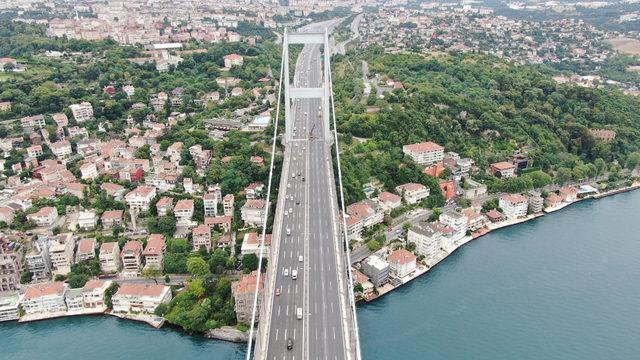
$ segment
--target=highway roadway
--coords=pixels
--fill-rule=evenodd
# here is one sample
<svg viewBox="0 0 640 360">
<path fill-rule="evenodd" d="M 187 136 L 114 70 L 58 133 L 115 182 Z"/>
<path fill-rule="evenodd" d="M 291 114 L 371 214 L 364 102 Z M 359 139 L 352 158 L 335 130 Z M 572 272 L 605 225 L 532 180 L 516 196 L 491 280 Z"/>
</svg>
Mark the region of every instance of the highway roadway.
<svg viewBox="0 0 640 360">
<path fill-rule="evenodd" d="M 274 260 L 275 272 L 274 294 L 265 294 L 272 297 L 266 359 L 326 359 L 335 360 L 348 358 L 344 340 L 349 338 L 348 331 L 349 323 L 343 321 L 349 308 L 346 286 L 347 277 L 343 263 L 343 251 L 339 238 L 340 234 L 337 221 L 338 209 L 329 142 L 324 137 L 320 99 L 295 99 L 292 106 L 293 126 L 293 139 L 287 146 L 285 153 L 287 159 L 279 192 L 278 217 L 275 221 L 280 221 L 280 232 Z M 319 45 L 305 45 L 298 59 L 293 82 L 295 87 L 322 87 L 322 66 Z M 297 271 L 297 279 L 292 278 L 293 270 Z M 288 349 L 288 342 L 292 342 L 292 349 Z M 300 319 L 296 311 L 303 312 Z"/>
</svg>

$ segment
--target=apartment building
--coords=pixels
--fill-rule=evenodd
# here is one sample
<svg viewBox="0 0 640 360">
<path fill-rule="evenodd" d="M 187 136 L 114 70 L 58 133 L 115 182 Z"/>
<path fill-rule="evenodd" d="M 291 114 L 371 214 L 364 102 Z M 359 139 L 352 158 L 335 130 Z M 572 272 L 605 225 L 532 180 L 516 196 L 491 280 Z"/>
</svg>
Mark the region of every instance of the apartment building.
<svg viewBox="0 0 640 360">
<path fill-rule="evenodd" d="M 131 209 L 137 211 L 148 211 L 150 206 L 151 202 L 157 193 L 156 188 L 151 186 L 142 185 L 125 195 L 125 200 Z"/>
<path fill-rule="evenodd" d="M 372 200 L 364 200 L 347 206 L 347 214 L 351 216 L 358 217 L 362 220 L 362 227 L 369 228 L 377 224 L 382 222 L 384 219 L 384 209 L 376 202 Z"/>
<path fill-rule="evenodd" d="M 101 221 L 103 228 L 107 229 L 111 229 L 117 226 L 124 226 L 123 210 L 108 210 L 103 213 L 101 217 Z"/>
<path fill-rule="evenodd" d="M 417 257 L 412 253 L 405 249 L 401 248 L 394 251 L 388 256 L 387 261 L 389 265 L 391 275 L 398 278 L 402 278 L 414 272 L 416 268 L 416 263 Z"/>
<path fill-rule="evenodd" d="M 439 221 L 443 224 L 453 229 L 453 242 L 461 239 L 465 236 L 468 229 L 468 221 L 466 217 L 462 214 L 458 212 L 452 210 L 448 210 L 443 212 L 439 217 Z"/>
<path fill-rule="evenodd" d="M 234 204 L 235 198 L 233 194 L 228 194 L 224 196 L 223 201 L 223 205 L 224 215 L 227 216 L 233 216 L 234 210 Z"/>
<path fill-rule="evenodd" d="M 144 249 L 143 254 L 145 262 L 145 268 L 150 268 L 163 269 L 164 255 L 166 251 L 166 245 L 164 237 L 162 234 L 151 234 L 148 239 L 146 247 Z"/>
<path fill-rule="evenodd" d="M 194 201 L 191 199 L 182 199 L 178 200 L 173 210 L 174 211 L 174 215 L 178 223 L 182 224 L 186 224 L 190 222 L 192 218 L 194 211 Z"/>
<path fill-rule="evenodd" d="M 206 193 L 202 198 L 203 203 L 204 201 L 204 216 L 215 216 L 218 212 L 218 198 L 215 193 Z"/>
<path fill-rule="evenodd" d="M 167 303 L 171 300 L 172 296 L 170 286 L 156 285 L 135 284 L 125 283 L 120 286 L 116 293 L 112 296 L 113 312 L 128 313 L 132 312 L 153 314 L 155 310 L 160 304 Z"/>
<path fill-rule="evenodd" d="M 262 199 L 253 199 L 251 200 L 247 200 L 241 209 L 241 217 L 244 222 L 246 226 L 262 227 L 264 224 L 266 208 L 266 201 Z"/>
<path fill-rule="evenodd" d="M 444 147 L 441 146 L 432 142 L 422 142 L 403 146 L 403 153 L 411 157 L 414 162 L 420 165 L 431 165 L 442 161 L 444 157 Z"/>
<path fill-rule="evenodd" d="M 230 68 L 234 66 L 242 66 L 243 64 L 243 58 L 241 55 L 235 54 L 230 54 L 223 57 L 224 61 L 225 68 Z"/>
<path fill-rule="evenodd" d="M 37 284 L 29 286 L 20 304 L 25 313 L 30 314 L 50 312 L 61 312 L 67 310 L 65 299 L 66 292 L 68 291 L 68 285 L 63 282 L 54 282 L 52 283 L 47 283 Z"/>
<path fill-rule="evenodd" d="M 421 184 L 415 183 L 407 183 L 396 187 L 396 192 L 402 194 L 406 203 L 410 204 L 414 204 L 419 202 L 423 199 L 429 196 L 431 190 L 425 186 Z"/>
<path fill-rule="evenodd" d="M 193 251 L 198 251 L 203 245 L 209 252 L 212 248 L 211 235 L 211 230 L 209 226 L 203 224 L 197 226 L 192 229 L 192 243 Z"/>
<path fill-rule="evenodd" d="M 124 246 L 120 254 L 121 259 L 122 263 L 123 271 L 132 272 L 138 272 L 142 267 L 142 259 L 143 246 L 141 241 L 135 240 L 129 240 Z"/>
<path fill-rule="evenodd" d="M 54 207 L 44 207 L 34 213 L 27 215 L 27 220 L 31 221 L 37 225 L 41 227 L 52 226 L 57 221 L 58 217 L 58 210 Z"/>
<path fill-rule="evenodd" d="M 118 272 L 121 267 L 120 250 L 117 242 L 107 242 L 101 244 L 99 255 L 100 267 L 103 272 L 108 273 Z"/>
<path fill-rule="evenodd" d="M 377 255 L 371 255 L 362 262 L 361 267 L 362 272 L 368 276 L 371 282 L 375 287 L 379 287 L 387 283 L 389 278 L 390 270 L 389 263 Z"/>
<path fill-rule="evenodd" d="M 490 170 L 492 175 L 502 178 L 510 178 L 516 176 L 516 167 L 513 163 L 503 161 L 503 162 L 494 163 L 490 165 Z"/>
<path fill-rule="evenodd" d="M 0 238 L 0 294 L 18 291 L 19 278 L 22 267 L 22 253 L 17 244 L 10 244 L 7 240 Z"/>
<path fill-rule="evenodd" d="M 156 203 L 156 207 L 157 215 L 160 216 L 165 216 L 169 214 L 169 213 L 173 208 L 173 199 L 169 197 L 163 197 L 157 202 Z"/>
<path fill-rule="evenodd" d="M 235 309 L 237 320 L 240 323 L 248 324 L 251 320 L 253 307 L 253 303 L 256 291 L 258 292 L 258 307 L 260 307 L 266 275 L 260 277 L 260 282 L 256 290 L 257 277 L 258 275 L 257 271 L 254 271 L 249 274 L 241 276 L 239 280 L 232 283 L 232 292 L 235 302 Z M 257 312 L 255 316 L 259 316 Z"/>
<path fill-rule="evenodd" d="M 58 159 L 63 160 L 67 159 L 72 153 L 72 149 L 71 144 L 68 140 L 64 140 L 60 141 L 49 144 L 49 146 L 52 152 Z"/>
<path fill-rule="evenodd" d="M 86 231 L 95 229 L 97 224 L 98 217 L 95 210 L 82 210 L 78 213 L 77 224 L 78 228 Z"/>
<path fill-rule="evenodd" d="M 97 244 L 95 238 L 82 238 L 78 243 L 76 254 L 76 263 L 79 262 L 95 258 L 95 251 Z"/>
<path fill-rule="evenodd" d="M 86 308 L 95 308 L 102 307 L 106 306 L 105 301 L 105 295 L 106 291 L 114 282 L 110 280 L 104 280 L 92 279 L 87 282 L 82 289 L 82 294 L 84 306 Z"/>
<path fill-rule="evenodd" d="M 508 219 L 514 219 L 527 216 L 528 207 L 528 201 L 526 197 L 520 194 L 512 194 L 510 195 L 503 195 L 499 200 L 499 206 L 503 211 L 504 216 Z"/>
<path fill-rule="evenodd" d="M 76 121 L 79 123 L 85 122 L 94 119 L 94 114 L 92 104 L 88 102 L 83 102 L 79 104 L 73 104 L 69 106 Z"/>
<path fill-rule="evenodd" d="M 72 233 L 64 233 L 53 237 L 49 241 L 49 254 L 52 274 L 57 275 L 65 275 L 69 273 L 74 260 L 75 241 L 74 241 Z"/>
</svg>

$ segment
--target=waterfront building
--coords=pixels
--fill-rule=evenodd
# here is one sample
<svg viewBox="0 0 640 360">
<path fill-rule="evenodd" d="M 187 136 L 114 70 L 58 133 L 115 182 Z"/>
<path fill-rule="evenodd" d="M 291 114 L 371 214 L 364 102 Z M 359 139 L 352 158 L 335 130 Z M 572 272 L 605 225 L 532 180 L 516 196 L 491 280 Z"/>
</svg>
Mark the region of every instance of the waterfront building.
<svg viewBox="0 0 640 360">
<path fill-rule="evenodd" d="M 421 184 L 415 183 L 407 183 L 396 187 L 396 192 L 403 195 L 405 202 L 409 204 L 414 204 L 419 202 L 423 199 L 429 196 L 431 190 L 425 186 Z"/>
<path fill-rule="evenodd" d="M 120 250 L 117 242 L 107 242 L 102 244 L 100 248 L 99 258 L 100 262 L 100 267 L 102 271 L 108 273 L 115 272 L 119 271 L 121 266 L 120 257 Z"/>
<path fill-rule="evenodd" d="M 548 208 L 552 208 L 557 206 L 561 204 L 563 201 L 562 197 L 556 194 L 551 193 L 547 196 L 544 201 L 546 207 Z"/>
<path fill-rule="evenodd" d="M 528 208 L 531 213 L 538 213 L 542 211 L 544 207 L 544 200 L 540 194 L 541 193 L 533 192 L 527 196 L 528 200 Z"/>
<path fill-rule="evenodd" d="M 101 307 L 105 306 L 105 295 L 106 291 L 114 282 L 110 280 L 102 280 L 92 279 L 87 282 L 82 289 L 83 303 L 86 308 L 94 308 Z"/>
<path fill-rule="evenodd" d="M 63 233 L 51 238 L 49 244 L 49 254 L 52 274 L 57 275 L 67 275 L 71 270 L 71 266 L 74 260 L 75 241 L 74 241 L 72 233 Z"/>
<path fill-rule="evenodd" d="M 495 209 L 491 209 L 485 214 L 487 218 L 490 222 L 495 223 L 503 220 L 504 218 L 504 214 L 501 212 Z"/>
<path fill-rule="evenodd" d="M 446 247 L 451 243 L 451 238 L 454 231 L 453 229 L 436 223 L 420 222 L 410 228 L 407 234 L 407 242 L 416 244 L 416 253 L 427 257 L 435 256 L 441 248 Z"/>
<path fill-rule="evenodd" d="M 487 220 L 486 216 L 475 210 L 471 208 L 467 208 L 462 210 L 462 214 L 467 218 L 468 222 L 468 230 L 475 231 L 484 227 L 487 225 Z"/>
<path fill-rule="evenodd" d="M 146 313 L 153 314 L 157 306 L 164 303 L 168 303 L 172 298 L 170 286 L 160 285 L 150 285 L 125 283 L 120 286 L 116 293 L 112 296 L 113 311 L 127 313 L 131 312 L 140 313 Z"/>
<path fill-rule="evenodd" d="M 441 146 L 432 142 L 422 142 L 424 143 L 419 143 L 407 145 L 403 145 L 403 152 L 412 158 L 414 162 L 420 165 L 431 165 L 440 162 L 444 159 L 444 148 Z"/>
<path fill-rule="evenodd" d="M 449 210 L 442 213 L 439 217 L 439 221 L 443 224 L 453 229 L 454 231 L 452 235 L 452 241 L 456 241 L 461 239 L 465 236 L 468 229 L 468 219 L 462 214 L 455 211 Z"/>
<path fill-rule="evenodd" d="M 123 271 L 138 273 L 142 266 L 142 256 L 143 246 L 141 241 L 135 240 L 129 240 L 124 246 L 120 254 L 122 262 Z"/>
<path fill-rule="evenodd" d="M 524 217 L 527 215 L 528 207 L 528 202 L 527 198 L 520 194 L 512 194 L 510 195 L 503 195 L 499 200 L 499 206 L 503 211 L 507 219 L 514 219 Z"/>
<path fill-rule="evenodd" d="M 412 253 L 405 249 L 401 248 L 394 251 L 388 256 L 387 260 L 389 264 L 391 275 L 398 278 L 402 278 L 414 272 L 416 268 L 416 261 L 417 257 Z"/>
<path fill-rule="evenodd" d="M 10 293 L 18 290 L 19 278 L 22 265 L 22 253 L 19 246 L 16 244 L 9 244 L 6 239 L 0 238 L 0 294 Z"/>
<path fill-rule="evenodd" d="M 0 322 L 16 320 L 19 318 L 19 306 L 20 296 L 16 291 L 15 293 L 7 293 L 0 295 Z"/>
<path fill-rule="evenodd" d="M 248 324 L 251 320 L 253 305 L 253 301 L 255 296 L 257 279 L 258 274 L 256 270 L 247 275 L 241 275 L 240 280 L 232 282 L 232 293 L 234 298 L 235 304 L 234 308 L 236 313 L 237 321 L 240 323 Z M 260 277 L 260 282 L 258 286 L 258 309 L 260 307 L 266 275 Z M 259 315 L 257 311 L 256 316 Z"/>
<path fill-rule="evenodd" d="M 150 268 L 163 269 L 164 254 L 166 250 L 166 246 L 164 236 L 161 234 L 151 234 L 148 239 L 146 247 L 144 249 L 143 254 L 145 262 L 145 268 Z"/>
<path fill-rule="evenodd" d="M 65 294 L 65 301 L 68 311 L 76 311 L 83 310 L 84 306 L 82 288 L 75 288 L 73 289 L 68 289 Z"/>
<path fill-rule="evenodd" d="M 576 200 L 577 199 L 578 189 L 574 187 L 568 186 L 559 189 L 559 194 L 563 199 L 563 201 L 568 202 L 572 202 Z"/>
<path fill-rule="evenodd" d="M 365 259 L 362 263 L 362 272 L 368 276 L 371 282 L 374 286 L 379 287 L 387 283 L 389 278 L 390 268 L 389 263 L 377 255 L 374 254 Z"/>
<path fill-rule="evenodd" d="M 49 312 L 59 312 L 67 310 L 65 299 L 65 295 L 68 290 L 68 285 L 63 282 L 54 282 L 52 283 L 45 283 L 32 285 L 28 287 L 26 292 L 21 301 L 21 306 L 25 313 L 29 314 Z"/>
</svg>

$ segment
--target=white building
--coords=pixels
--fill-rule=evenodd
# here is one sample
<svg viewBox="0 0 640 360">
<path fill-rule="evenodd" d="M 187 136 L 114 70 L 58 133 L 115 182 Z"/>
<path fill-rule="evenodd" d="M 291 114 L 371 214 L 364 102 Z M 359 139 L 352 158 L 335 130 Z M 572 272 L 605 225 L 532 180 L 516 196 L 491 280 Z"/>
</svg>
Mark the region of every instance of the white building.
<svg viewBox="0 0 640 360">
<path fill-rule="evenodd" d="M 83 303 L 86 308 L 90 308 L 105 307 L 105 293 L 108 288 L 114 283 L 110 280 L 99 280 L 93 279 L 88 281 L 82 289 Z"/>
<path fill-rule="evenodd" d="M 15 294 L 6 294 L 0 296 L 0 322 L 16 320 L 19 318 L 19 305 L 20 297 L 16 292 Z"/>
<path fill-rule="evenodd" d="M 99 255 L 100 265 L 101 270 L 106 273 L 116 272 L 120 270 L 121 265 L 120 256 L 120 250 L 117 242 L 109 242 L 101 244 Z"/>
<path fill-rule="evenodd" d="M 95 229 L 97 222 L 97 216 L 95 210 L 81 210 L 78 215 L 78 228 L 85 230 L 91 230 Z"/>
<path fill-rule="evenodd" d="M 36 284 L 29 286 L 24 296 L 21 301 L 21 306 L 25 313 L 29 314 L 51 312 L 57 312 L 66 311 L 67 307 L 65 301 L 65 295 L 68 289 L 68 285 L 63 282 L 55 282 L 51 283 Z"/>
<path fill-rule="evenodd" d="M 384 209 L 376 202 L 372 200 L 364 200 L 347 206 L 347 214 L 351 216 L 359 217 L 362 221 L 362 228 L 369 228 L 384 221 Z"/>
<path fill-rule="evenodd" d="M 433 223 L 428 223 L 422 222 L 411 227 L 407 234 L 407 242 L 416 244 L 416 253 L 417 253 L 426 257 L 430 257 L 436 255 L 440 249 L 448 245 L 450 236 L 449 234 L 454 231 L 452 229 Z"/>
<path fill-rule="evenodd" d="M 68 140 L 63 140 L 53 143 L 52 142 L 49 146 L 54 155 L 58 158 L 62 160 L 66 159 L 68 157 L 72 154 L 72 149 L 71 144 Z"/>
<path fill-rule="evenodd" d="M 203 196 L 204 210 L 204 215 L 205 217 L 212 216 L 216 216 L 217 214 L 218 199 L 215 193 L 208 193 Z"/>
<path fill-rule="evenodd" d="M 38 211 L 34 213 L 27 215 L 27 220 L 34 222 L 38 226 L 44 227 L 46 226 L 50 226 L 54 224 L 58 218 L 58 213 L 56 207 L 43 207 Z"/>
<path fill-rule="evenodd" d="M 132 284 L 126 283 L 121 285 L 112 298 L 113 308 L 113 312 L 122 312 L 127 313 L 131 312 L 142 313 L 148 313 L 152 314 L 159 305 L 170 301 L 172 297 L 170 286 L 154 285 Z"/>
<path fill-rule="evenodd" d="M 405 200 L 409 204 L 414 204 L 419 202 L 423 199 L 429 196 L 430 192 L 429 188 L 421 184 L 415 183 L 408 183 L 396 187 L 396 192 L 402 194 Z"/>
<path fill-rule="evenodd" d="M 527 216 L 528 207 L 528 201 L 526 197 L 520 194 L 503 195 L 499 200 L 499 207 L 502 209 L 504 214 L 507 219 L 514 219 Z"/>
<path fill-rule="evenodd" d="M 249 226 L 259 227 L 263 226 L 265 215 L 266 208 L 266 204 L 265 200 L 261 199 L 253 199 L 251 200 L 247 200 L 241 210 L 241 217 L 245 224 Z"/>
<path fill-rule="evenodd" d="M 444 148 L 441 146 L 432 142 L 425 142 L 421 143 L 413 144 L 403 146 L 403 152 L 412 158 L 414 162 L 420 165 L 431 165 L 439 162 L 443 160 L 444 156 Z"/>
<path fill-rule="evenodd" d="M 75 243 L 72 233 L 63 233 L 65 234 L 60 234 L 52 238 L 49 245 L 49 254 L 52 272 L 55 276 L 56 274 L 65 275 L 71 271 L 71 265 L 73 264 L 74 258 Z"/>
<path fill-rule="evenodd" d="M 190 199 L 182 199 L 177 201 L 173 209 L 175 218 L 179 224 L 186 224 L 190 222 L 192 218 L 194 211 L 194 201 Z"/>
<path fill-rule="evenodd" d="M 451 227 L 454 231 L 452 235 L 454 241 L 462 239 L 465 236 L 468 229 L 468 220 L 463 214 L 453 211 L 444 211 L 439 217 L 439 221 L 446 226 Z"/>
<path fill-rule="evenodd" d="M 81 177 L 84 180 L 90 180 L 94 179 L 99 176 L 98 175 L 98 171 L 96 166 L 94 162 L 89 162 L 84 164 L 80 167 Z"/>
<path fill-rule="evenodd" d="M 138 211 L 148 211 L 152 200 L 156 196 L 157 192 L 155 187 L 142 185 L 125 195 L 125 200 L 131 209 L 134 209 Z"/>
<path fill-rule="evenodd" d="M 416 268 L 416 256 L 412 253 L 405 249 L 401 248 L 396 250 L 389 255 L 387 259 L 390 269 L 392 275 L 398 278 L 402 278 L 414 272 Z"/>
<path fill-rule="evenodd" d="M 122 262 L 123 270 L 124 271 L 137 273 L 142 267 L 142 256 L 143 246 L 141 241 L 135 240 L 129 240 L 124 246 L 120 254 Z"/>
<path fill-rule="evenodd" d="M 91 103 L 87 102 L 83 102 L 79 104 L 73 104 L 69 106 L 71 110 L 76 121 L 80 123 L 90 120 L 92 120 L 94 115 L 93 110 Z"/>
<path fill-rule="evenodd" d="M 245 233 L 242 244 L 241 249 L 241 255 L 254 254 L 259 257 L 261 252 L 260 249 L 262 242 L 262 236 L 255 232 L 251 232 L 249 233 Z M 270 246 L 272 238 L 271 234 L 266 234 L 264 242 L 264 249 L 262 253 L 264 257 L 268 259 L 269 256 Z"/>
</svg>

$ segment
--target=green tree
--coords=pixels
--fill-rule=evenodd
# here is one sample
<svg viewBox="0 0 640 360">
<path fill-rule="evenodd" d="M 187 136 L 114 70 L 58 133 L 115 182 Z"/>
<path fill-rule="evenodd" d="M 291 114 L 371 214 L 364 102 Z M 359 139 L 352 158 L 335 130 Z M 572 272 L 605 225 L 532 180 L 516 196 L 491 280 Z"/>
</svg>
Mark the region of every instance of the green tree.
<svg viewBox="0 0 640 360">
<path fill-rule="evenodd" d="M 190 274 L 196 277 L 200 277 L 205 275 L 209 273 L 209 269 L 208 265 L 206 261 L 200 257 L 193 256 L 187 259 L 187 269 Z"/>
<path fill-rule="evenodd" d="M 243 272 L 248 273 L 250 272 L 258 269 L 259 261 L 258 257 L 254 254 L 245 254 L 242 258 L 241 263 L 241 267 L 243 271 Z"/>
</svg>

